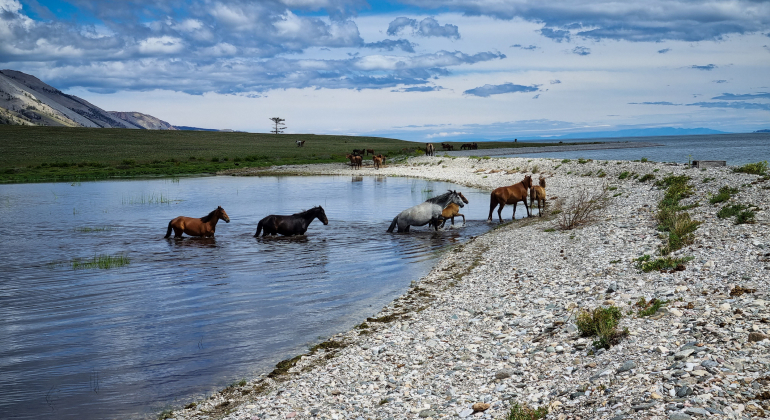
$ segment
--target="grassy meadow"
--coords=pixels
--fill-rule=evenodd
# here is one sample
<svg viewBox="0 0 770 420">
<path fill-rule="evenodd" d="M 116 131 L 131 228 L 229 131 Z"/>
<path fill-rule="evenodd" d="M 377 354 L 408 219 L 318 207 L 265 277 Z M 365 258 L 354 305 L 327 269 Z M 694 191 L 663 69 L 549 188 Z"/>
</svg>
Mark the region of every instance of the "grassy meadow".
<svg viewBox="0 0 770 420">
<path fill-rule="evenodd" d="M 301 134 L 262 134 L 234 132 L 173 131 L 20 126 L 0 125 L 0 183 L 45 182 L 66 182 L 131 177 L 176 176 L 214 173 L 225 169 L 297 164 L 345 162 L 345 155 L 355 149 L 366 148 L 390 156 L 424 154 L 425 143 L 411 142 L 388 138 Z M 479 148 L 523 147 L 542 146 L 542 143 L 517 142 L 479 142 Z M 305 147 L 296 147 L 296 140 L 305 140 Z M 440 142 L 436 142 L 436 153 L 442 154 Z M 451 142 L 458 151 L 462 142 Z"/>
</svg>

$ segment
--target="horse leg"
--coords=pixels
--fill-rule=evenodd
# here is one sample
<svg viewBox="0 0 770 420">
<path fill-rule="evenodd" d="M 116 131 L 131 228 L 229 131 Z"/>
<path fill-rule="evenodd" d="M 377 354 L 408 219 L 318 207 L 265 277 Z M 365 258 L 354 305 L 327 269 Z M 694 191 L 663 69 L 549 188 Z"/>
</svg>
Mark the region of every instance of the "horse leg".
<svg viewBox="0 0 770 420">
<path fill-rule="evenodd" d="M 457 216 L 461 216 L 463 219 L 463 225 L 467 224 L 466 223 L 465 216 L 463 214 L 459 214 L 458 212 Z"/>
<path fill-rule="evenodd" d="M 524 203 L 527 215 L 527 217 L 531 217 L 531 214 L 529 206 L 527 204 L 526 200 L 523 200 L 523 204 Z"/>
<path fill-rule="evenodd" d="M 503 208 L 505 205 L 505 203 L 500 203 L 500 205 L 498 209 L 498 213 L 499 221 L 502 222 L 503 222 L 502 216 L 501 215 Z M 514 211 L 515 213 L 515 210 Z"/>
<path fill-rule="evenodd" d="M 516 220 L 515 219 L 515 215 L 517 204 L 517 202 L 514 202 L 513 204 L 513 208 L 512 221 Z"/>
<path fill-rule="evenodd" d="M 493 211 L 498 204 L 496 200 L 495 201 L 494 196 L 491 196 L 490 201 L 490 207 L 488 219 L 488 222 L 491 222 L 492 220 L 493 215 Z"/>
</svg>

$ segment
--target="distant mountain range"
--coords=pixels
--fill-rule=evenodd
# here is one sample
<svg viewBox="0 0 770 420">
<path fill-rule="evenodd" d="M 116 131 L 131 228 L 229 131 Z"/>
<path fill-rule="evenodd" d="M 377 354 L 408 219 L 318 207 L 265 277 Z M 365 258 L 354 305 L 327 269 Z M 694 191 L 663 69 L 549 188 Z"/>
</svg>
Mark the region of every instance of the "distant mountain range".
<svg viewBox="0 0 770 420">
<path fill-rule="evenodd" d="M 176 127 L 153 116 L 137 112 L 106 111 L 77 96 L 67 94 L 43 82 L 34 76 L 14 70 L 1 70 L 0 75 L 0 124 L 105 128 L 119 128 L 161 130 L 182 130 L 227 131 L 231 130 L 202 129 L 191 127 Z"/>
</svg>

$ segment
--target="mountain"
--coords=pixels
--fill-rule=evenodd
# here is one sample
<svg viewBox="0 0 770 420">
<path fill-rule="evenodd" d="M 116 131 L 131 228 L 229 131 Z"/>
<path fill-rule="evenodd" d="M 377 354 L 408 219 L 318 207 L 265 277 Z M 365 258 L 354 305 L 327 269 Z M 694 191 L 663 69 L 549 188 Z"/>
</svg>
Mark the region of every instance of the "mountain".
<svg viewBox="0 0 770 420">
<path fill-rule="evenodd" d="M 117 118 L 131 123 L 142 128 L 150 130 L 177 130 L 179 129 L 166 122 L 150 115 L 137 112 L 127 112 L 109 111 L 110 114 Z"/>
<path fill-rule="evenodd" d="M 12 70 L 1 70 L 0 75 L 0 124 L 11 124 L 80 127 L 148 129 L 174 129 L 171 125 L 151 116 L 138 113 L 112 113 L 104 110 L 79 97 L 66 94 L 31 75 Z"/>
</svg>

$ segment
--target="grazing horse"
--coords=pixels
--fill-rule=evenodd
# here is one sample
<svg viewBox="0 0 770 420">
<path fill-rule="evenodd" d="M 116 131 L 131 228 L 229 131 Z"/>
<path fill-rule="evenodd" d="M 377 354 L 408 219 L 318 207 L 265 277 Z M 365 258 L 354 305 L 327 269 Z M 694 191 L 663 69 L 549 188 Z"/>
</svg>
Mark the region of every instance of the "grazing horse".
<svg viewBox="0 0 770 420">
<path fill-rule="evenodd" d="M 477 150 L 478 149 L 478 145 L 477 142 L 473 142 L 472 144 L 471 142 L 471 147 L 473 150 Z"/>
<path fill-rule="evenodd" d="M 457 216 L 461 216 L 463 219 L 463 224 L 465 224 L 465 216 L 459 213 L 459 205 L 453 203 L 449 203 L 446 208 L 442 212 L 442 219 L 440 227 L 443 228 L 447 219 L 451 219 L 451 224 L 454 225 L 454 218 Z M 463 193 L 458 193 L 460 197 L 465 204 L 468 204 L 468 200 L 461 194 Z"/>
<path fill-rule="evenodd" d="M 431 143 L 426 143 L 426 156 L 435 156 L 435 148 L 433 144 Z"/>
<path fill-rule="evenodd" d="M 502 222 L 502 218 L 501 214 L 503 207 L 507 204 L 513 204 L 513 213 L 512 220 L 515 220 L 515 216 L 516 206 L 518 201 L 523 201 L 527 212 L 527 217 L 530 217 L 530 211 L 526 199 L 528 194 L 528 190 L 532 185 L 531 176 L 527 175 L 521 182 L 510 186 L 497 188 L 491 193 L 490 202 L 490 209 L 488 219 L 488 221 L 492 221 L 492 214 L 495 207 L 499 205 L 498 214 L 500 222 Z"/>
<path fill-rule="evenodd" d="M 382 158 L 378 156 L 373 156 L 372 161 L 373 159 L 373 164 L 375 169 L 379 169 L 381 167 L 382 163 Z"/>
<path fill-rule="evenodd" d="M 445 151 L 448 150 L 454 150 L 454 146 L 448 143 L 441 143 L 442 147 Z"/>
<path fill-rule="evenodd" d="M 216 225 L 219 219 L 223 220 L 228 224 L 230 221 L 229 216 L 220 205 L 217 208 L 206 216 L 199 218 L 180 216 L 173 219 L 169 222 L 167 232 L 164 238 L 169 238 L 173 229 L 175 238 L 181 238 L 183 233 L 193 236 L 197 236 L 210 237 L 214 236 Z"/>
<path fill-rule="evenodd" d="M 300 141 L 298 140 L 297 139 L 296 143 L 298 147 L 303 147 L 305 142 L 305 140 Z"/>
<path fill-rule="evenodd" d="M 393 220 L 387 231 L 392 233 L 394 229 L 398 225 L 398 232 L 409 232 L 410 225 L 421 226 L 430 223 L 438 230 L 438 225 L 443 209 L 450 203 L 454 203 L 462 207 L 464 206 L 463 201 L 459 193 L 450 189 L 447 193 L 431 198 L 420 204 L 405 210 L 398 214 Z"/>
<path fill-rule="evenodd" d="M 473 144 L 471 143 L 466 143 L 462 144 L 460 149 L 463 150 L 471 150 L 473 148 Z"/>
<path fill-rule="evenodd" d="M 539 213 L 540 218 L 546 205 L 546 182 L 545 178 L 541 176 L 539 179 L 539 186 L 532 186 L 530 190 L 530 208 L 533 209 L 533 201 L 537 202 Z M 542 203 L 542 211 L 541 208 L 541 201 Z"/>
<path fill-rule="evenodd" d="M 300 235 L 304 235 L 307 230 L 310 223 L 317 217 L 324 225 L 328 225 L 328 220 L 322 207 L 317 206 L 308 210 L 288 216 L 276 215 L 270 215 L 259 221 L 256 232 L 254 236 L 258 237 L 261 231 L 265 231 L 262 236 L 274 235 L 279 234 L 285 236 Z"/>
<path fill-rule="evenodd" d="M 372 149 L 366 149 L 366 153 L 369 154 L 374 155 L 374 150 Z"/>
<path fill-rule="evenodd" d="M 353 155 L 365 155 L 366 151 L 365 149 L 353 149 Z"/>
</svg>

